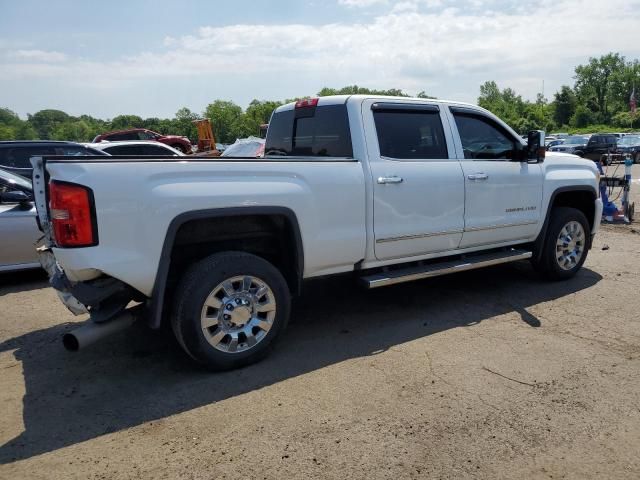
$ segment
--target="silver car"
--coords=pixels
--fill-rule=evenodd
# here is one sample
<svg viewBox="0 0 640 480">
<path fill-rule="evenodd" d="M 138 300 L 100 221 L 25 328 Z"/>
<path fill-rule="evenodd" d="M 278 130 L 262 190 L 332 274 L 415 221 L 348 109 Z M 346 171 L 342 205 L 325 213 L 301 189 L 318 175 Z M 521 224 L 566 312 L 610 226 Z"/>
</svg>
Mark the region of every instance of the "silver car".
<svg viewBox="0 0 640 480">
<path fill-rule="evenodd" d="M 39 268 L 40 264 L 38 261 L 34 244 L 41 236 L 36 220 L 36 211 L 33 201 L 32 183 L 22 176 L 15 175 L 0 168 L 0 272 Z"/>
</svg>

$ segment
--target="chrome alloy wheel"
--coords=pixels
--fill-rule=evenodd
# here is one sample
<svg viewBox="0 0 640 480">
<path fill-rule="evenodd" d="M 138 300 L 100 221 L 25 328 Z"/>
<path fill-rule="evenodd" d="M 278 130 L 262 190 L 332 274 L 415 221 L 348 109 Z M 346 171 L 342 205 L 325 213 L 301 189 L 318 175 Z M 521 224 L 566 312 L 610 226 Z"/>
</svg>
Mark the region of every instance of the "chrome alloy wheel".
<svg viewBox="0 0 640 480">
<path fill-rule="evenodd" d="M 571 270 L 579 263 L 584 253 L 586 237 L 583 225 L 576 221 L 570 221 L 562 228 L 558 236 L 556 244 L 556 260 L 561 269 L 566 270 Z"/>
<path fill-rule="evenodd" d="M 201 314 L 201 325 L 205 338 L 215 349 L 227 353 L 239 353 L 249 350 L 263 340 L 272 327 L 276 314 L 276 302 L 274 293 L 268 285 L 261 279 L 251 276 L 235 276 L 220 283 L 212 290 L 205 301 Z"/>
</svg>

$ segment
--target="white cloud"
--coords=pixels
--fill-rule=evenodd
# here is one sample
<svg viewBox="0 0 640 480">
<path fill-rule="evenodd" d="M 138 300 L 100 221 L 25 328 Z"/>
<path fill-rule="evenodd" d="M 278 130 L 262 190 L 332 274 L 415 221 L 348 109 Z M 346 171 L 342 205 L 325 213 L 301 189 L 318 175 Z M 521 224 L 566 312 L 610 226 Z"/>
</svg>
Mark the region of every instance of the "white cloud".
<svg viewBox="0 0 640 480">
<path fill-rule="evenodd" d="M 166 37 L 161 52 L 142 52 L 113 61 L 90 60 L 37 50 L 21 50 L 12 57 L 0 54 L 0 66 L 4 78 L 51 78 L 69 88 L 88 88 L 114 90 L 147 88 L 150 81 L 159 89 L 164 81 L 180 81 L 182 85 L 211 82 L 210 98 L 228 98 L 242 103 L 254 98 L 284 98 L 314 93 L 322 87 L 355 84 L 378 88 L 401 88 L 411 93 L 423 90 L 440 97 L 471 101 L 477 97 L 479 84 L 486 80 L 496 80 L 501 87 L 509 86 L 529 98 L 534 98 L 545 79 L 547 96 L 562 84 L 572 84 L 573 66 L 587 61 L 588 57 L 618 51 L 632 58 L 640 58 L 640 45 L 637 41 L 637 26 L 640 19 L 639 1 L 611 0 L 605 4 L 597 0 L 539 0 L 533 9 L 526 4 L 498 5 L 498 0 L 473 0 L 463 3 L 446 0 L 405 0 L 389 8 L 388 13 L 355 23 L 256 25 L 205 26 L 189 36 Z M 373 0 L 341 0 L 362 5 Z M 475 9 L 472 4 L 482 4 L 482 9 Z M 598 32 L 616 32 L 612 36 Z"/>
<path fill-rule="evenodd" d="M 67 60 L 67 56 L 63 53 L 55 51 L 47 51 L 35 49 L 26 50 L 22 49 L 23 50 L 17 50 L 10 53 L 10 57 L 20 60 L 25 60 L 35 62 L 41 62 L 52 63 L 63 62 Z"/>
</svg>

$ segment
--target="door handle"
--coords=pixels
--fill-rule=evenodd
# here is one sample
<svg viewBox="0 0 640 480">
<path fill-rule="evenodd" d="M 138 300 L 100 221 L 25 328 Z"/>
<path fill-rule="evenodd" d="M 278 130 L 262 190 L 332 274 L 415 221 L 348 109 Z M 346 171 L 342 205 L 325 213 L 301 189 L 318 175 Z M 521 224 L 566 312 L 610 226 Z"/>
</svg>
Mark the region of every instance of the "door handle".
<svg viewBox="0 0 640 480">
<path fill-rule="evenodd" d="M 398 184 L 403 182 L 403 178 L 395 176 L 392 176 L 388 177 L 378 177 L 377 182 L 379 184 Z"/>
<path fill-rule="evenodd" d="M 486 180 L 489 178 L 488 174 L 482 173 L 474 173 L 476 174 L 471 174 L 466 177 L 470 180 Z"/>
</svg>

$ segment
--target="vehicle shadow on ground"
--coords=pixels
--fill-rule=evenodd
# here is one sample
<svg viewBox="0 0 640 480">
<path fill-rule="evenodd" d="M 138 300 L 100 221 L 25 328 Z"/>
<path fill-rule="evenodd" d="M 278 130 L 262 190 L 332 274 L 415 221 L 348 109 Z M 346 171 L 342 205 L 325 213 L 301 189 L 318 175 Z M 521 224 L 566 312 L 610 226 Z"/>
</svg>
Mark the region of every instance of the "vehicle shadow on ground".
<svg viewBox="0 0 640 480">
<path fill-rule="evenodd" d="M 7 294 L 24 292 L 44 288 L 48 286 L 48 278 L 46 272 L 42 269 L 34 269 L 15 272 L 4 272 L 0 273 L 0 297 L 1 297 Z"/>
<path fill-rule="evenodd" d="M 594 285 L 603 277 L 585 268 L 569 282 L 547 283 L 541 280 L 527 264 L 509 265 L 368 291 L 355 287 L 351 277 L 317 280 L 306 285 L 304 296 L 295 303 L 290 326 L 272 355 L 260 363 L 239 370 L 223 373 L 206 372 L 191 363 L 168 334 L 162 331 L 150 331 L 141 324 L 88 350 L 72 354 L 63 350 L 60 337 L 76 325 L 68 323 L 29 333 L 0 343 L 0 352 L 13 350 L 16 359 L 22 363 L 26 391 L 23 401 L 24 432 L 0 448 L 0 463 L 8 463 L 52 451 L 106 434 L 217 402 L 353 358 L 377 354 L 394 346 L 453 328 L 470 326 L 500 314 L 518 312 L 527 328 L 541 326 L 541 321 L 525 309 L 531 306 L 577 292 Z"/>
</svg>

